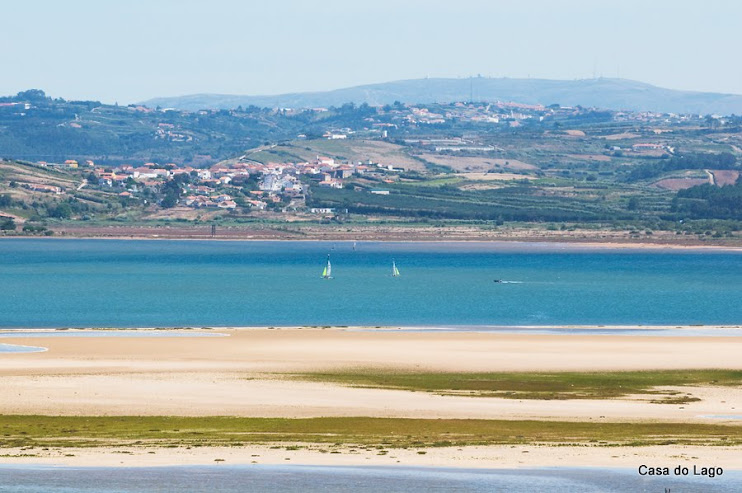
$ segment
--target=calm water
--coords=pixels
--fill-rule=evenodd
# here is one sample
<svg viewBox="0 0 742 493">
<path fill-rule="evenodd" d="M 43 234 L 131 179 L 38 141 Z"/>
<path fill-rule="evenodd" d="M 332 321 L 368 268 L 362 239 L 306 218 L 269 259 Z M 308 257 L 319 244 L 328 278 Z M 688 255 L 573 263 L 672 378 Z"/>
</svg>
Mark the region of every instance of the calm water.
<svg viewBox="0 0 742 493">
<path fill-rule="evenodd" d="M 0 343 L 0 354 L 5 353 L 21 353 L 38 352 L 42 352 L 46 349 L 42 347 L 37 347 L 20 345 L 4 344 Z"/>
<path fill-rule="evenodd" d="M 118 327 L 296 325 L 439 325 L 668 324 L 742 324 L 742 253 L 602 251 L 562 251 L 537 245 L 386 243 L 359 243 L 355 252 L 349 243 L 69 240 L 13 239 L 0 242 L 0 327 Z M 328 252 L 332 254 L 334 280 L 319 279 Z M 402 277 L 390 277 L 392 257 L 397 261 Z M 494 278 L 514 282 L 494 283 Z"/>
<path fill-rule="evenodd" d="M 65 327 L 151 327 L 285 325 L 346 325 L 444 327 L 478 326 L 477 330 L 499 331 L 508 326 L 574 324 L 631 325 L 621 333 L 633 334 L 644 331 L 637 325 L 742 324 L 742 253 L 716 253 L 561 250 L 541 245 L 358 243 L 355 252 L 348 243 L 67 240 L 0 240 L 0 328 Z M 317 491 L 330 492 L 460 491 L 465 492 L 662 492 L 742 492 L 742 474 L 733 471 L 713 479 L 674 478 L 644 479 L 633 470 L 597 469 L 461 470 L 435 468 L 335 467 L 282 466 L 127 468 L 83 468 L 0 465 L 0 492 L 100 493 Z M 320 276 L 328 252 L 332 254 L 334 280 L 324 281 Z M 102 332 L 85 335 L 128 337 L 132 332 Z M 403 274 L 398 278 L 390 277 L 392 257 Z M 1 343 L 0 352 L 26 350 Z M 60 331 L 54 335 L 75 336 L 76 332 Z M 174 336 L 169 333 L 150 333 L 154 336 Z"/>
<path fill-rule="evenodd" d="M 15 329 L 13 330 L 0 331 L 0 339 L 5 338 L 33 338 L 66 337 L 94 338 L 103 337 L 126 338 L 174 338 L 185 337 L 189 338 L 194 337 L 228 337 L 228 335 L 223 333 L 185 330 L 126 330 L 119 329 L 113 330 L 62 330 L 64 329 L 52 330 L 44 329 L 27 331 Z"/>
<path fill-rule="evenodd" d="M 662 492 L 669 487 L 673 493 L 703 492 L 708 493 L 729 493 L 742 491 L 742 475 L 738 472 L 725 472 L 722 476 L 710 479 L 677 478 L 657 479 L 639 477 L 635 470 L 611 469 L 564 469 L 480 470 L 398 467 L 333 467 L 253 465 L 249 466 L 130 468 L 68 468 L 0 466 L 0 492 L 15 493 L 45 492 L 52 493 L 73 493 L 86 492 L 109 493 L 139 493 L 150 492 L 169 493 L 217 491 L 226 493 L 249 492 L 274 492 L 302 493 L 308 491 L 335 492 L 408 492 L 417 493 L 440 492 L 576 493 L 615 492 Z"/>
</svg>

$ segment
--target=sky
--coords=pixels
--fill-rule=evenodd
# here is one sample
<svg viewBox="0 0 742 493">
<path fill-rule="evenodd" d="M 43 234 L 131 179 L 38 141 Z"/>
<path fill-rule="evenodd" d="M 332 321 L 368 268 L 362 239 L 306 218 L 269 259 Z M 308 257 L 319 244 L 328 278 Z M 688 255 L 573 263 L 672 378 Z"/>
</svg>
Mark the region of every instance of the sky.
<svg viewBox="0 0 742 493">
<path fill-rule="evenodd" d="M 468 77 L 473 75 L 519 78 L 582 79 L 597 76 L 632 79 L 668 88 L 742 94 L 742 65 L 737 57 L 742 43 L 742 3 L 738 0 L 328 0 L 317 1 L 171 0 L 3 0 L 0 36 L 0 95 L 9 95 L 35 87 L 55 97 L 127 104 L 155 97 L 203 93 L 255 95 L 327 90 L 370 83 L 428 77 Z"/>
</svg>

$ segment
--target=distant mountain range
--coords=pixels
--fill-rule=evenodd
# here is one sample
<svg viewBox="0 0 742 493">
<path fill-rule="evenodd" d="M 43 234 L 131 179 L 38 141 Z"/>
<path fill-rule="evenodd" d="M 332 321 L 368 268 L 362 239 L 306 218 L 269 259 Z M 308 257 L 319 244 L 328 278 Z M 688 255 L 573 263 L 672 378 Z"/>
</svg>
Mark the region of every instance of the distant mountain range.
<svg viewBox="0 0 742 493">
<path fill-rule="evenodd" d="M 466 101 L 499 101 L 546 105 L 558 103 L 564 106 L 580 106 L 619 110 L 653 111 L 673 113 L 712 114 L 742 114 L 742 95 L 673 90 L 625 79 L 605 78 L 574 80 L 521 79 L 476 77 L 472 78 L 432 78 L 407 80 L 358 86 L 328 91 L 297 93 L 263 96 L 252 96 L 205 94 L 155 98 L 144 102 L 147 106 L 179 109 L 193 111 L 203 109 L 231 109 L 240 106 L 303 108 L 338 106 L 348 103 L 378 105 L 390 104 L 396 101 L 407 103 L 424 103 Z"/>
</svg>

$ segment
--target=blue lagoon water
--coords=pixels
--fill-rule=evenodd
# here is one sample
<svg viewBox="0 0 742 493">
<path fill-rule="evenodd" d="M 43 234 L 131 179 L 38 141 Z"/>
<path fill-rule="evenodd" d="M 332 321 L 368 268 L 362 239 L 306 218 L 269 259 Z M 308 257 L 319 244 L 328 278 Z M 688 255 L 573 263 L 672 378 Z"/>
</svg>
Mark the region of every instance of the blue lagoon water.
<svg viewBox="0 0 742 493">
<path fill-rule="evenodd" d="M 224 466 L 133 468 L 57 468 L 46 466 L 0 466 L 0 492 L 11 493 L 45 492 L 50 493 L 78 493 L 85 492 L 108 493 L 183 493 L 215 491 L 226 493 L 280 492 L 301 493 L 309 491 L 379 493 L 402 492 L 420 493 L 439 492 L 488 493 L 492 492 L 523 493 L 541 492 L 558 493 L 633 492 L 661 492 L 668 488 L 674 493 L 730 493 L 742 491 L 742 473 L 728 472 L 714 478 L 690 478 L 686 477 L 652 478 L 639 476 L 635 470 L 619 469 L 575 468 L 488 470 L 406 467 L 337 467 L 252 465 L 248 466 Z"/>
<path fill-rule="evenodd" d="M 535 244 L 439 243 L 358 243 L 356 251 L 349 242 L 255 242 L 15 239 L 0 242 L 0 328 L 59 327 L 132 327 L 314 325 L 426 326 L 431 325 L 548 325 L 571 324 L 637 325 L 740 324 L 742 320 L 742 254 L 730 252 L 564 250 Z M 328 252 L 333 261 L 333 280 L 319 278 Z M 391 277 L 391 259 L 395 259 L 403 276 Z M 495 279 L 515 282 L 495 284 Z"/>
<path fill-rule="evenodd" d="M 63 337 L 67 338 L 71 337 L 88 338 L 108 337 L 121 338 L 147 338 L 210 337 L 226 337 L 229 335 L 216 332 L 214 333 L 197 330 L 126 330 L 122 329 L 110 330 L 74 330 L 58 329 L 54 330 L 46 329 L 22 330 L 15 329 L 11 330 L 7 329 L 0 332 L 0 339 L 5 338 L 36 338 Z"/>
</svg>

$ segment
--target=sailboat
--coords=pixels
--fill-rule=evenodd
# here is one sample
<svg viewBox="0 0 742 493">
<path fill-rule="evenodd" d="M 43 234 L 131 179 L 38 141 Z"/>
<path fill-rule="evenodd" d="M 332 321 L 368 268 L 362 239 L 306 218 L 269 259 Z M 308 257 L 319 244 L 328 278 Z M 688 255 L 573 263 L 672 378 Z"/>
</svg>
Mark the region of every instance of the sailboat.
<svg viewBox="0 0 742 493">
<path fill-rule="evenodd" d="M 322 276 L 323 279 L 332 279 L 331 272 L 332 269 L 330 260 L 330 256 L 328 253 L 327 259 L 327 263 L 323 271 Z"/>
<path fill-rule="evenodd" d="M 395 277 L 399 277 L 400 275 L 400 273 L 398 269 L 394 260 L 393 258 L 392 269 L 392 276 Z"/>
</svg>

